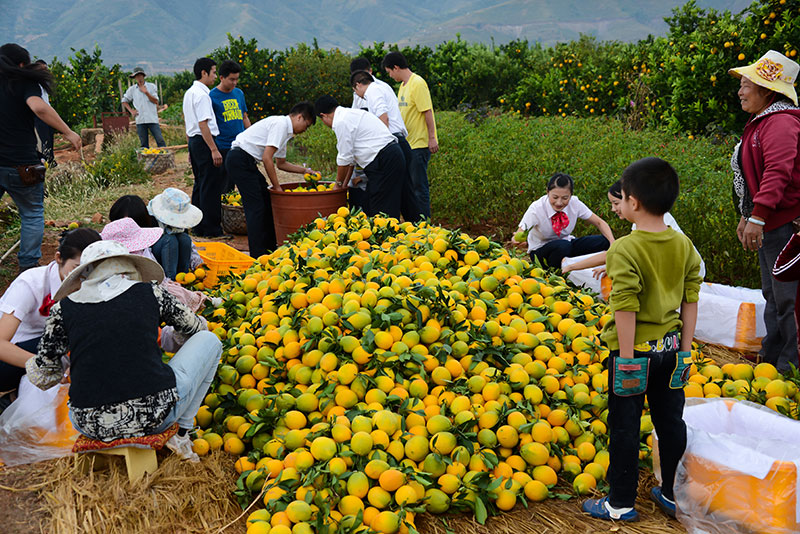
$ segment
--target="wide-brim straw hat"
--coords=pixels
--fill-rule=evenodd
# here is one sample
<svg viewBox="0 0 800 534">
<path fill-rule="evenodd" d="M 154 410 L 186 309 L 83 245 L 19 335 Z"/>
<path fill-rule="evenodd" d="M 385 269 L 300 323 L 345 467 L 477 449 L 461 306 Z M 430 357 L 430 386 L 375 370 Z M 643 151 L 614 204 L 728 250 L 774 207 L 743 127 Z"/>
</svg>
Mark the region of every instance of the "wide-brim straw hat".
<svg viewBox="0 0 800 534">
<path fill-rule="evenodd" d="M 186 193 L 176 188 L 167 188 L 160 194 L 155 196 L 149 203 L 148 208 L 151 214 L 160 222 L 168 226 L 185 229 L 192 228 L 202 221 L 203 214 L 201 210 L 195 206 L 191 204 L 191 199 Z"/>
<path fill-rule="evenodd" d="M 755 84 L 786 96 L 791 99 L 794 105 L 798 105 L 798 99 L 794 85 L 800 71 L 800 65 L 777 51 L 770 50 L 756 62 L 747 66 L 730 69 L 728 73 L 737 78 L 745 77 Z"/>
<path fill-rule="evenodd" d="M 83 276 L 89 267 L 107 259 L 116 258 L 125 258 L 131 261 L 141 276 L 143 282 L 152 282 L 160 283 L 164 278 L 164 271 L 158 263 L 146 257 L 130 254 L 125 246 L 115 241 L 108 241 L 104 240 L 95 242 L 87 246 L 82 253 L 80 264 L 64 280 L 53 298 L 54 301 L 59 301 L 80 288 L 83 280 Z"/>
</svg>

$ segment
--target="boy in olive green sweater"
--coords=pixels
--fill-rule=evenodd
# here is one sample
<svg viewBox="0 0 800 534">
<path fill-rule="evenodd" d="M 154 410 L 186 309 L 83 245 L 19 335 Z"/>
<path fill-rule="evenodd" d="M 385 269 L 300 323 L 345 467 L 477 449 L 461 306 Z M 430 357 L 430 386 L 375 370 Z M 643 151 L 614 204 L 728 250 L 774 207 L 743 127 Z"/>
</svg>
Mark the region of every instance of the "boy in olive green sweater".
<svg viewBox="0 0 800 534">
<path fill-rule="evenodd" d="M 691 362 L 691 347 L 697 316 L 697 303 L 700 286 L 700 258 L 687 237 L 664 224 L 663 215 L 670 210 L 678 195 L 679 179 L 673 168 L 666 162 L 657 158 L 645 158 L 630 165 L 623 173 L 621 215 L 636 226 L 636 230 L 612 244 L 607 253 L 607 273 L 613 283 L 609 302 L 614 315 L 600 335 L 611 351 L 608 359 L 609 387 L 608 421 L 610 440 L 610 462 L 607 478 L 611 489 L 607 497 L 585 501 L 582 510 L 597 518 L 633 521 L 639 518 L 634 506 L 637 491 L 640 418 L 646 394 L 657 435 L 663 486 L 652 488 L 651 497 L 669 516 L 676 517 L 673 487 L 676 468 L 686 446 L 686 428 L 682 418 L 684 403 L 683 387 Z"/>
</svg>

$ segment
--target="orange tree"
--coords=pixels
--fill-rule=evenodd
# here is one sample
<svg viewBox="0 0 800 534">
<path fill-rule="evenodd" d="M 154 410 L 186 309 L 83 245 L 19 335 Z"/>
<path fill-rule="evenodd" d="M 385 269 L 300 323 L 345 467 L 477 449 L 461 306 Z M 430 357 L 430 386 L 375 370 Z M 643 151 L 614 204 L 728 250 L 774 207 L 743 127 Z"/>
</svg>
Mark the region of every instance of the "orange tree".
<svg viewBox="0 0 800 534">
<path fill-rule="evenodd" d="M 105 111 L 120 111 L 119 80 L 124 77 L 117 63 L 110 67 L 103 64 L 100 47 L 95 47 L 91 53 L 83 49 L 76 51 L 72 48 L 73 54 L 65 63 L 55 58 L 48 64 L 54 79 L 54 91 L 51 97 L 51 104 L 68 125 L 74 129 L 91 125 L 94 117 Z"/>
</svg>

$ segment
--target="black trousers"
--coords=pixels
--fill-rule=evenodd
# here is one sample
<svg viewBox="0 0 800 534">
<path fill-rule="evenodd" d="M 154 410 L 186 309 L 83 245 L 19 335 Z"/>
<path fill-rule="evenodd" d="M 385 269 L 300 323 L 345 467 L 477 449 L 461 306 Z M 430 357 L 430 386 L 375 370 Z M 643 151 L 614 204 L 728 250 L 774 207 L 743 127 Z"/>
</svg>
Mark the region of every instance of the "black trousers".
<svg viewBox="0 0 800 534">
<path fill-rule="evenodd" d="M 222 178 L 222 193 L 225 194 L 233 191 L 235 186 L 235 185 L 228 172 L 224 163 L 227 156 L 231 149 L 230 148 L 226 149 L 219 149 L 220 152 L 223 158 L 223 164 L 221 168 Z"/>
<path fill-rule="evenodd" d="M 277 246 L 270 194 L 266 178 L 258 169 L 254 158 L 242 149 L 238 148 L 232 148 L 225 159 L 225 165 L 228 175 L 240 192 L 246 220 L 248 233 L 249 255 L 255 258 L 263 254 L 273 251 Z"/>
<path fill-rule="evenodd" d="M 405 158 L 403 152 L 398 143 L 393 142 L 382 149 L 364 170 L 368 178 L 367 193 L 369 199 L 367 215 L 371 216 L 381 213 L 397 218 L 401 217 L 401 207 L 403 191 L 403 184 L 406 179 L 407 174 Z"/>
<path fill-rule="evenodd" d="M 610 245 L 607 239 L 601 235 L 593 235 L 578 238 L 573 240 L 559 239 L 545 243 L 544 245 L 530 253 L 531 261 L 536 256 L 543 265 L 554 269 L 560 269 L 563 258 L 568 257 L 574 257 L 603 251 L 608 249 Z"/>
<path fill-rule="evenodd" d="M 217 237 L 222 235 L 221 218 L 221 197 L 223 185 L 222 168 L 214 166 L 211 152 L 201 135 L 189 137 L 188 144 L 191 166 L 194 176 L 194 183 L 191 198 L 192 203 L 204 213 L 201 222 L 193 228 L 196 235 L 208 237 Z"/>
<path fill-rule="evenodd" d="M 614 508 L 633 507 L 637 495 L 640 433 L 640 420 L 645 398 L 644 394 L 621 398 L 613 392 L 615 360 L 619 357 L 619 351 L 612 351 L 607 361 L 609 368 L 608 421 L 610 441 L 610 462 L 607 477 L 610 486 L 609 501 Z M 674 500 L 673 488 L 676 468 L 686 448 L 686 427 L 682 417 L 685 400 L 683 389 L 670 389 L 669 383 L 676 364 L 676 352 L 649 353 L 649 373 L 646 393 L 653 424 L 658 436 L 658 448 L 661 470 L 663 495 L 669 499 Z M 636 352 L 636 358 L 646 354 Z"/>
<path fill-rule="evenodd" d="M 25 375 L 26 371 L 25 367 L 17 367 L 4 362 L 0 362 L 0 392 L 14 390 L 18 388 L 20 379 Z M 16 343 L 17 346 L 33 354 L 37 354 L 38 346 L 41 336 L 33 339 Z"/>
<path fill-rule="evenodd" d="M 401 202 L 401 213 L 405 221 L 416 222 L 422 219 L 422 212 L 419 206 L 418 197 L 414 190 L 409 170 L 412 162 L 413 155 L 412 150 L 404 135 L 398 134 L 393 134 L 398 140 L 398 144 L 402 151 L 405 160 L 406 168 L 405 179 L 403 180 Z"/>
</svg>

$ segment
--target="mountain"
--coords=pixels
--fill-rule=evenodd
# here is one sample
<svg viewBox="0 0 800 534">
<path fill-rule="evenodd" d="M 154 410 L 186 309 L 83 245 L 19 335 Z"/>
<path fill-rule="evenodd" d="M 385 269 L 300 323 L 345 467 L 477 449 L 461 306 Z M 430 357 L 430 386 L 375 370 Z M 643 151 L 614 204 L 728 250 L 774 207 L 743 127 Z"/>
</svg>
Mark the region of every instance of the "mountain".
<svg viewBox="0 0 800 534">
<path fill-rule="evenodd" d="M 101 47 L 105 62 L 120 63 L 126 70 L 140 64 L 157 73 L 188 69 L 196 58 L 227 42 L 226 33 L 255 37 L 261 47 L 284 49 L 300 42 L 310 43 L 316 38 L 320 47 L 355 51 L 378 40 L 389 43 L 435 45 L 459 35 L 467 41 L 504 43 L 516 38 L 548 44 L 575 39 L 582 33 L 594 35 L 602 40 L 614 39 L 630 41 L 666 32 L 663 18 L 684 1 L 622 0 L 561 0 L 438 0 L 322 0 L 265 1 L 203 0 L 29 0 L 25 2 L 0 0 L 0 40 L 16 42 L 26 47 L 34 56 L 48 59 L 56 56 L 63 59 L 71 54 L 71 49 Z M 739 12 L 750 4 L 750 0 L 699 0 L 698 6 Z"/>
</svg>

